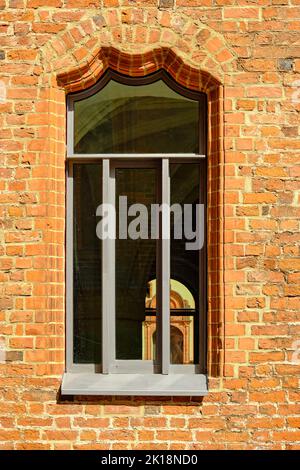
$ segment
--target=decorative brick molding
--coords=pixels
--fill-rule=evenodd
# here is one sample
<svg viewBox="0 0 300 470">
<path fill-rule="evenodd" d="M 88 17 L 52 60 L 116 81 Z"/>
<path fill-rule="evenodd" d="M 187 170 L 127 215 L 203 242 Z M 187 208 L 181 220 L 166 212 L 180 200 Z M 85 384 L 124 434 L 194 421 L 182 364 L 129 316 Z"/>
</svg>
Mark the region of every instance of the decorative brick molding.
<svg viewBox="0 0 300 470">
<path fill-rule="evenodd" d="M 64 89 L 66 93 L 75 92 L 89 87 L 96 83 L 105 71 L 110 68 L 123 74 L 136 77 L 148 75 L 160 69 L 166 70 L 173 78 L 178 83 L 192 90 L 203 91 L 207 93 L 211 90 L 220 86 L 220 82 L 206 71 L 198 70 L 188 65 L 168 47 L 161 47 L 141 54 L 121 52 L 120 50 L 114 47 L 103 47 L 92 57 L 87 56 L 85 64 L 77 67 L 66 72 L 58 73 L 57 78 L 58 85 Z"/>
<path fill-rule="evenodd" d="M 213 77 L 220 83 L 224 83 L 225 75 L 236 69 L 236 55 L 228 45 L 223 36 L 205 24 L 181 12 L 159 11 L 154 15 L 146 11 L 142 11 L 132 7 L 119 9 L 105 10 L 100 14 L 95 15 L 88 13 L 82 16 L 76 25 L 67 26 L 43 46 L 41 52 L 46 83 L 48 75 L 49 84 L 53 85 L 54 74 L 57 74 L 62 83 L 67 83 L 66 91 L 77 91 L 76 81 L 80 75 L 80 87 L 86 88 L 96 82 L 101 74 L 101 68 L 108 66 L 106 60 L 114 61 L 114 48 L 126 54 L 143 56 L 142 69 L 134 66 L 136 75 L 144 75 L 157 65 L 152 63 L 154 57 L 162 67 L 167 55 L 174 53 L 179 66 L 183 65 L 188 74 L 192 72 L 189 68 L 202 71 L 201 76 L 205 82 Z M 136 64 L 124 64 L 127 70 Z M 176 68 L 176 75 L 181 75 L 180 71 Z M 168 66 L 172 63 L 169 57 Z M 161 50 L 159 54 L 155 49 Z M 118 59 L 123 56 L 118 55 Z M 149 60 L 149 70 L 147 70 Z"/>
</svg>

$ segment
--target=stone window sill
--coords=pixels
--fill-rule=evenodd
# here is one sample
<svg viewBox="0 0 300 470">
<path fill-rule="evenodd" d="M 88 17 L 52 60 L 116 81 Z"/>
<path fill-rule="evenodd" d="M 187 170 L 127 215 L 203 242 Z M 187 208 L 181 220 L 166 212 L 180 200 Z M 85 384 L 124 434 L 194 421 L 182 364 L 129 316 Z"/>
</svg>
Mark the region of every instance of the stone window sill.
<svg viewBox="0 0 300 470">
<path fill-rule="evenodd" d="M 64 374 L 62 384 L 61 391 L 62 395 L 117 395 L 156 396 L 204 396 L 208 394 L 207 377 L 203 374 L 172 374 L 168 375 L 156 374 L 108 374 L 86 373 L 74 373 L 70 372 Z"/>
</svg>

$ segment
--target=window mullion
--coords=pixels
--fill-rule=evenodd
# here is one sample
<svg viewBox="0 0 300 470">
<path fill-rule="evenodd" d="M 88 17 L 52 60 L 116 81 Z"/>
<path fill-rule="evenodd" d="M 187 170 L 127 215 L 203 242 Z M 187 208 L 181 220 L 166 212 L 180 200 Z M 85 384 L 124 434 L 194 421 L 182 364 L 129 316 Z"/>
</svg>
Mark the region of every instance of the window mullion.
<svg viewBox="0 0 300 470">
<path fill-rule="evenodd" d="M 67 249 L 66 254 L 67 258 L 66 273 L 66 281 L 67 285 L 66 294 L 67 331 L 67 336 L 66 340 L 67 344 L 66 357 L 66 362 L 67 370 L 70 370 L 73 365 L 74 343 L 73 337 L 74 333 L 73 304 L 73 284 L 74 280 L 73 269 L 74 269 L 73 262 L 73 234 L 74 200 L 73 169 L 73 164 L 69 162 L 67 177 L 67 214 L 66 233 Z"/>
<path fill-rule="evenodd" d="M 162 374 L 169 374 L 170 358 L 170 210 L 170 187 L 169 164 L 169 159 L 163 158 L 162 161 L 162 194 L 161 239 L 161 313 L 161 326 L 162 348 L 161 354 L 162 368 Z"/>
<path fill-rule="evenodd" d="M 74 154 L 74 102 L 71 96 L 67 102 L 67 157 Z"/>
<path fill-rule="evenodd" d="M 206 245 L 207 241 L 206 230 L 206 208 L 207 204 L 206 197 L 206 165 L 204 160 L 199 166 L 200 173 L 199 194 L 199 203 L 204 205 L 205 210 L 204 215 L 204 227 L 199 227 L 200 230 L 204 230 L 204 244 L 199 253 L 199 292 L 200 298 L 198 299 L 199 309 L 198 307 L 199 325 L 199 361 L 202 373 L 206 373 L 206 366 L 205 361 L 207 344 L 206 346 L 206 307 L 207 309 L 206 302 L 207 295 L 206 292 Z"/>
<path fill-rule="evenodd" d="M 115 241 L 112 236 L 111 238 L 103 237 L 102 246 L 102 372 L 106 374 L 110 372 L 111 366 L 115 359 Z M 103 159 L 103 205 L 115 206 L 115 186 L 114 169 L 110 169 L 110 163 L 109 159 Z"/>
</svg>

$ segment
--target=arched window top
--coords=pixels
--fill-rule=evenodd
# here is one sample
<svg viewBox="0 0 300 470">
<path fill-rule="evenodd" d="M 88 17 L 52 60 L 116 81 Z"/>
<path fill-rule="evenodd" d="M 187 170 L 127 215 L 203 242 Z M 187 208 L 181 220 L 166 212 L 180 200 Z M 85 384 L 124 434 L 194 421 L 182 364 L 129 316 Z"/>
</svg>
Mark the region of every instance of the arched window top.
<svg viewBox="0 0 300 470">
<path fill-rule="evenodd" d="M 186 285 L 179 281 L 174 279 L 170 279 L 170 308 L 179 310 L 180 309 L 196 309 L 195 301 L 194 297 L 192 293 Z M 149 281 L 147 287 L 147 292 L 146 296 L 145 303 L 146 308 L 156 308 L 157 294 L 156 286 L 157 282 L 155 278 L 154 280 Z"/>
<path fill-rule="evenodd" d="M 71 147 L 73 154 L 141 154 L 150 153 L 201 154 L 205 153 L 204 131 L 205 127 L 206 97 L 204 93 L 191 91 L 180 86 L 163 70 L 145 77 L 127 77 L 115 72 L 108 70 L 104 76 L 98 83 L 88 90 L 69 96 L 69 109 L 71 113 L 71 131 L 68 136 L 72 138 Z"/>
</svg>

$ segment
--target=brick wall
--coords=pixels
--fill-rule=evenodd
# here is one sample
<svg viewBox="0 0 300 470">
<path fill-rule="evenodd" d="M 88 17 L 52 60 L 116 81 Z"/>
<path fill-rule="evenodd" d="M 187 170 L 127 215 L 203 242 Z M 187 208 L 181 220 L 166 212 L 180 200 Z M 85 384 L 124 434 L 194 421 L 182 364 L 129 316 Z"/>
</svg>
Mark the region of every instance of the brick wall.
<svg viewBox="0 0 300 470">
<path fill-rule="evenodd" d="M 299 358 L 295 352 L 300 337 L 299 174 L 300 50 L 299 46 L 300 0 L 261 0 L 257 2 L 226 0 L 188 0 L 164 1 L 150 0 L 0 0 L 0 132 L 1 146 L 0 215 L 1 219 L 0 262 L 1 293 L 0 332 L 0 449 L 125 449 L 132 448 L 177 449 L 300 448 Z M 142 75 L 163 66 L 182 84 L 208 92 L 209 101 L 209 222 L 211 227 L 209 245 L 209 348 L 210 394 L 204 398 L 133 398 L 75 397 L 73 401 L 62 401 L 59 390 L 64 364 L 64 325 L 65 103 L 65 93 L 90 86 L 108 66 L 131 74 Z"/>
</svg>

